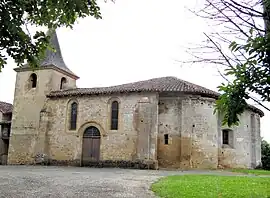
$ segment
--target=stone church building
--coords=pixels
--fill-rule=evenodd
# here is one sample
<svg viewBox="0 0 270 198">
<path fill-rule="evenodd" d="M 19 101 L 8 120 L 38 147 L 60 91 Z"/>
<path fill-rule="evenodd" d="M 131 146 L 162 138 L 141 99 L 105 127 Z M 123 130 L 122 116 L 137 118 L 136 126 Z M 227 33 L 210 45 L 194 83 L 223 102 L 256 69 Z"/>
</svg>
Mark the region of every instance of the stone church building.
<svg viewBox="0 0 270 198">
<path fill-rule="evenodd" d="M 23 67 L 14 69 L 17 73 L 13 106 L 9 106 L 6 111 L 0 105 L 1 140 L 2 162 L 7 158 L 7 164 L 36 164 L 42 162 L 57 165 L 92 166 L 106 167 L 111 166 L 141 168 L 158 168 L 158 167 L 187 169 L 198 168 L 240 167 L 253 168 L 261 163 L 260 132 L 260 119 L 263 115 L 262 111 L 252 106 L 248 107 L 241 117 L 241 125 L 231 128 L 221 125 L 221 114 L 213 114 L 215 102 L 219 94 L 203 87 L 179 79 L 175 77 L 163 77 L 115 86 L 92 88 L 77 88 L 76 81 L 79 77 L 69 70 L 62 57 L 56 33 L 54 31 L 51 41 L 57 52 L 47 51 L 40 68 L 34 71 L 26 65 Z M 11 110 L 12 114 L 11 129 L 10 123 Z"/>
</svg>

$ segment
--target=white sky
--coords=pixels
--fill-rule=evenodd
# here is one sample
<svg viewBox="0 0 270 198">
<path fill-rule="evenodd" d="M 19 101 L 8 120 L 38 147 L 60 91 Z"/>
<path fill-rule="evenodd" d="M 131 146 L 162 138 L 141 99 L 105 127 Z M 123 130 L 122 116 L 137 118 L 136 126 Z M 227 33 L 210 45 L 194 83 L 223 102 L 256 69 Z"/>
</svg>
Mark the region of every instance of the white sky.
<svg viewBox="0 0 270 198">
<path fill-rule="evenodd" d="M 168 76 L 174 76 L 206 87 L 213 90 L 217 91 L 216 87 L 219 85 L 222 79 L 218 74 L 215 68 L 206 65 L 202 66 L 189 66 L 181 67 L 180 63 L 175 60 L 185 60 L 187 55 L 183 47 L 190 43 L 198 43 L 204 39 L 202 32 L 208 29 L 203 21 L 192 15 L 185 7 L 193 8 L 197 4 L 196 0 L 183 1 L 175 0 L 164 1 L 150 0 L 116 0 L 115 4 L 110 2 L 104 3 L 103 0 L 98 2 L 100 3 L 103 20 L 97 20 L 91 17 L 79 20 L 73 30 L 62 28 L 57 31 L 58 37 L 65 62 L 70 69 L 81 78 L 77 82 L 78 87 L 108 86 L 157 77 Z M 14 91 L 16 72 L 12 70 L 17 65 L 10 59 L 9 63 L 0 75 L 0 100 L 12 103 Z M 261 127 L 262 135 L 266 140 L 270 141 L 270 123 L 266 121 L 270 119 L 270 112 L 264 111 L 266 115 L 261 121 Z"/>
</svg>

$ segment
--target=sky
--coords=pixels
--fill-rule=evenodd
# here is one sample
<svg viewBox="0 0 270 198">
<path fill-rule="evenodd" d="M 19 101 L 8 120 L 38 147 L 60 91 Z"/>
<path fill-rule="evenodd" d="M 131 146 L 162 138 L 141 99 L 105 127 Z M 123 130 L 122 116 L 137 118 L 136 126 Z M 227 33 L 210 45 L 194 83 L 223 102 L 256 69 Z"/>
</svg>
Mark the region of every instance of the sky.
<svg viewBox="0 0 270 198">
<path fill-rule="evenodd" d="M 106 4 L 103 0 L 98 2 L 101 7 L 101 11 L 103 19 L 99 20 L 89 17 L 78 20 L 73 29 L 61 28 L 57 30 L 58 37 L 63 57 L 66 64 L 80 78 L 77 82 L 77 87 L 86 87 L 109 86 L 158 77 L 169 76 L 174 76 L 179 78 L 208 88 L 217 91 L 217 87 L 223 80 L 218 73 L 215 67 L 207 65 L 183 65 L 180 60 L 185 60 L 188 55 L 184 46 L 188 46 L 192 43 L 200 43 L 204 38 L 203 32 L 209 30 L 203 20 L 193 15 L 187 8 L 197 8 L 199 0 L 180 1 L 176 0 L 163 1 L 151 0 L 117 0 L 113 3 L 109 1 Z M 8 64 L 0 75 L 0 100 L 12 103 L 13 99 L 16 73 L 13 69 L 17 65 L 9 58 Z M 261 136 L 270 142 L 270 123 L 266 121 L 270 119 L 270 113 L 265 110 L 265 115 L 261 120 Z"/>
</svg>

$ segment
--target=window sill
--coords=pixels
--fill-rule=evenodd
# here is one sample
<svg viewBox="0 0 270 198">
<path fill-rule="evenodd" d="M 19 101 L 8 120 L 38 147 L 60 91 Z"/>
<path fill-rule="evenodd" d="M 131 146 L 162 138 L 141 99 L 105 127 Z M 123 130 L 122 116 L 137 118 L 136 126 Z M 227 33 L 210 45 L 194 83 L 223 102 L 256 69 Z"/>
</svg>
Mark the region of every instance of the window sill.
<svg viewBox="0 0 270 198">
<path fill-rule="evenodd" d="M 66 130 L 67 135 L 68 134 L 75 135 L 79 132 L 76 130 Z"/>
<path fill-rule="evenodd" d="M 222 144 L 222 148 L 225 149 L 235 149 L 230 145 L 226 144 Z"/>
</svg>

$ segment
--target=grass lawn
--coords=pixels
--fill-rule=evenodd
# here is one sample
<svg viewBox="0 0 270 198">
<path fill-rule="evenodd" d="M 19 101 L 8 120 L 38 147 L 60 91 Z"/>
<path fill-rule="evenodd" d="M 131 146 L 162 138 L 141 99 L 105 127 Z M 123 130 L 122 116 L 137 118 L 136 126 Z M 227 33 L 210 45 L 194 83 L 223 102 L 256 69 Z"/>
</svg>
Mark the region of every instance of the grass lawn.
<svg viewBox="0 0 270 198">
<path fill-rule="evenodd" d="M 244 173 L 248 174 L 261 175 L 270 175 L 270 171 L 266 170 L 257 170 L 243 169 L 231 169 L 233 170 L 229 170 L 233 172 Z"/>
<path fill-rule="evenodd" d="M 155 194 L 161 197 L 168 198 L 232 198 L 266 198 L 270 197 L 270 178 L 249 177 L 243 176 L 244 177 L 230 176 L 201 175 L 185 175 L 181 176 L 171 176 L 160 179 L 158 182 L 154 183 L 151 187 Z"/>
</svg>

